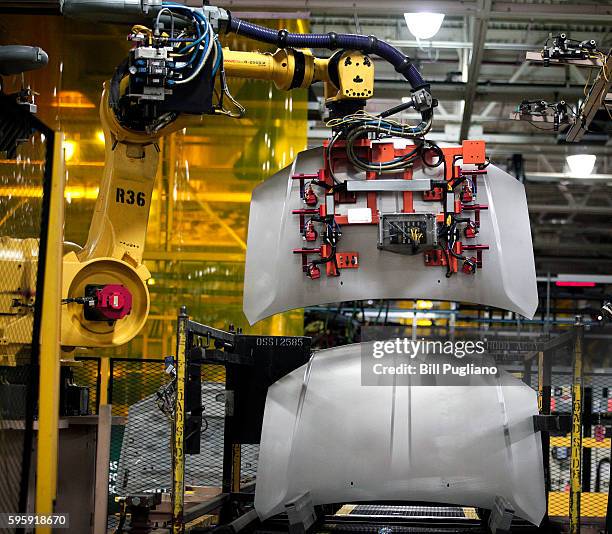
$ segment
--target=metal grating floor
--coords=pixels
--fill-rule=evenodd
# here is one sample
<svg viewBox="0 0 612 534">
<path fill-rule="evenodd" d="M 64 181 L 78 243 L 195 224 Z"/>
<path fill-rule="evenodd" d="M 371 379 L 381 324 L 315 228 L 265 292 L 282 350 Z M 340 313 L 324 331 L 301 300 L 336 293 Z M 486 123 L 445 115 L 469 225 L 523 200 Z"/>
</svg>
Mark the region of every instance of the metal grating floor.
<svg viewBox="0 0 612 534">
<path fill-rule="evenodd" d="M 475 509 L 470 507 L 434 506 L 402 506 L 380 505 L 362 505 L 346 504 L 335 515 L 340 516 L 379 518 L 389 518 L 387 517 L 414 519 L 437 519 L 470 520 L 479 519 Z"/>
</svg>

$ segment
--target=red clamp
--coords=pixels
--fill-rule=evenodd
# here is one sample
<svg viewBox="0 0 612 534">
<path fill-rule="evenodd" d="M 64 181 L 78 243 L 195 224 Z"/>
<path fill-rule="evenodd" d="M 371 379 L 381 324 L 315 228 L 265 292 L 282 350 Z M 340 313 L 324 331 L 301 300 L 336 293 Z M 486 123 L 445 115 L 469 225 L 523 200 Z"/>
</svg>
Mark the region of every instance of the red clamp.
<svg viewBox="0 0 612 534">
<path fill-rule="evenodd" d="M 304 203 L 309 206 L 314 206 L 318 203 L 318 198 L 313 189 L 312 186 L 309 186 L 304 193 Z"/>
<path fill-rule="evenodd" d="M 432 190 L 423 192 L 423 200 L 426 201 L 441 201 L 443 198 L 443 192 L 444 192 L 443 188 L 439 187 L 434 187 Z"/>
<path fill-rule="evenodd" d="M 469 259 L 473 261 L 478 268 L 482 268 L 482 252 L 489 249 L 489 245 L 483 245 L 479 244 L 467 245 L 462 244 L 460 252 L 464 250 L 476 250 L 476 256 Z M 472 274 L 471 270 L 468 274 Z M 465 269 L 465 263 L 464 266 Z"/>
<path fill-rule="evenodd" d="M 318 237 L 318 233 L 315 228 L 314 224 L 311 220 L 306 225 L 304 231 L 304 237 L 305 241 L 310 242 L 316 241 Z"/>
<path fill-rule="evenodd" d="M 313 263 L 307 261 L 307 255 L 312 254 L 322 254 L 322 248 L 299 248 L 297 249 L 293 249 L 293 254 L 302 254 L 302 270 L 308 277 L 312 279 L 316 279 L 320 278 L 321 274 L 320 269 Z"/>
<path fill-rule="evenodd" d="M 480 211 L 489 209 L 487 205 L 477 204 L 472 204 L 466 205 L 462 204 L 462 209 L 465 211 L 474 211 L 474 221 L 477 228 L 480 228 Z"/>
<path fill-rule="evenodd" d="M 314 280 L 319 279 L 321 275 L 321 271 L 320 270 L 315 264 L 311 263 L 307 267 L 306 273 L 308 277 Z"/>
<path fill-rule="evenodd" d="M 471 188 L 468 183 L 464 183 L 461 193 L 460 197 L 462 202 L 466 203 L 467 202 L 472 202 L 473 200 L 473 193 Z"/>
<path fill-rule="evenodd" d="M 470 239 L 475 238 L 478 233 L 478 228 L 474 222 L 470 221 L 466 227 L 464 231 L 464 234 L 466 238 Z"/>
<path fill-rule="evenodd" d="M 475 257 L 470 257 L 464 261 L 462 268 L 462 272 L 466 274 L 473 274 L 476 272 L 477 266 L 477 258 Z"/>
<path fill-rule="evenodd" d="M 439 249 L 434 249 L 424 253 L 424 261 L 427 266 L 446 266 L 447 264 L 446 256 L 443 250 Z"/>
</svg>

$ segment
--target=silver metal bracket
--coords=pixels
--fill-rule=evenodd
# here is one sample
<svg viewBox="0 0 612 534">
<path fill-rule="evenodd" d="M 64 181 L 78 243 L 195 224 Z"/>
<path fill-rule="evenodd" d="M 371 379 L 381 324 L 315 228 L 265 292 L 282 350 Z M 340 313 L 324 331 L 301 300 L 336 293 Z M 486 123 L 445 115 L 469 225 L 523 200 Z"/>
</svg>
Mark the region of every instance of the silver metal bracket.
<svg viewBox="0 0 612 534">
<path fill-rule="evenodd" d="M 504 498 L 497 495 L 494 502 L 494 507 L 489 518 L 488 527 L 491 534 L 504 533 L 510 532 L 511 523 L 514 516 L 515 512 L 510 503 Z"/>
<path fill-rule="evenodd" d="M 317 518 L 310 492 L 306 492 L 290 502 L 285 504 L 285 508 L 289 523 L 289 534 L 306 534 L 316 522 Z"/>
<path fill-rule="evenodd" d="M 429 90 L 423 88 L 412 92 L 411 96 L 413 105 L 416 111 L 423 111 L 434 107 L 434 101 L 432 96 Z"/>
<path fill-rule="evenodd" d="M 418 191 L 428 191 L 432 189 L 431 179 L 416 179 L 412 180 L 394 179 L 380 179 L 378 180 L 350 180 L 345 182 L 347 187 L 348 192 L 388 191 L 393 192 Z"/>
</svg>

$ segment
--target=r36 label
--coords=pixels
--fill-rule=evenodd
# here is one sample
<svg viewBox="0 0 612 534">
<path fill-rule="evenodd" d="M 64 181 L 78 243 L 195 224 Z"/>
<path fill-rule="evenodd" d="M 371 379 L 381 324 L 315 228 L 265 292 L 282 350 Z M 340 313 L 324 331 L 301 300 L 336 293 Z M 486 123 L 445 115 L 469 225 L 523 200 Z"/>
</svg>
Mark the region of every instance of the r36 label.
<svg viewBox="0 0 612 534">
<path fill-rule="evenodd" d="M 117 188 L 116 191 L 116 202 L 131 205 L 135 204 L 140 207 L 144 206 L 146 202 L 146 197 L 144 192 L 140 192 L 129 189 Z"/>
</svg>

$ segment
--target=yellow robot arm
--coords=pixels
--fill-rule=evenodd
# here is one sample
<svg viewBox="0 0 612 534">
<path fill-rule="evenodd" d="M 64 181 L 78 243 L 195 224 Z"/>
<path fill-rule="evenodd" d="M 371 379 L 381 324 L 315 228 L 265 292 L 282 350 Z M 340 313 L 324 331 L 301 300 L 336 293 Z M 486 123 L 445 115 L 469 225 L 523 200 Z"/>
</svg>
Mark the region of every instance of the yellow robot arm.
<svg viewBox="0 0 612 534">
<path fill-rule="evenodd" d="M 70 252 L 64 258 L 63 293 L 65 304 L 63 308 L 61 342 L 64 347 L 110 347 L 122 345 L 137 335 L 144 325 L 149 311 L 149 294 L 146 281 L 151 275 L 142 261 L 152 193 L 159 160 L 158 139 L 182 128 L 189 124 L 189 116 L 183 115 L 155 133 L 140 132 L 128 129 L 119 122 L 109 102 L 109 85 L 107 81 L 101 100 L 100 115 L 105 138 L 105 165 L 87 241 L 80 253 Z M 301 52 L 303 71 L 298 87 L 308 87 L 319 80 L 327 84 L 335 98 L 362 100 L 361 93 L 373 95 L 374 67 L 360 51 L 341 52 L 339 73 L 340 87 L 336 87 L 331 81 L 328 69 L 330 61 Z M 292 90 L 296 69 L 296 51 L 289 49 L 280 49 L 273 53 L 243 52 L 224 49 L 223 64 L 227 76 L 231 77 L 272 81 L 279 90 Z M 360 63 L 360 83 L 353 82 L 350 76 L 355 69 L 345 68 L 345 63 L 350 66 Z M 106 288 L 106 294 L 99 295 Z"/>
<path fill-rule="evenodd" d="M 225 80 L 229 77 L 272 81 L 280 91 L 307 87 L 318 82 L 324 83 L 327 104 L 333 116 L 344 116 L 359 111 L 374 94 L 374 64 L 368 54 L 373 53 L 392 63 L 398 72 L 405 76 L 414 90 L 408 102 L 390 110 L 394 113 L 411 106 L 422 112 L 423 121 L 411 131 L 423 136 L 430 126 L 435 104 L 425 83 L 407 57 L 375 37 L 330 34 L 314 36 L 277 32 L 235 19 L 222 9 L 210 6 L 195 9 L 175 4 L 166 4 L 157 11 L 153 27 L 135 26 L 128 37 L 136 45 L 103 88 L 100 113 L 105 137 L 105 166 L 86 245 L 80 252 L 66 254 L 64 261 L 61 345 L 65 347 L 112 347 L 126 343 L 139 333 L 146 320 L 150 302 L 146 281 L 151 276 L 142 261 L 152 193 L 159 159 L 158 139 L 186 126 L 190 117 L 221 112 L 237 116 L 214 102 L 215 84 L 221 85 L 219 93 L 228 95 L 241 114 L 244 110 L 231 96 Z M 275 53 L 232 51 L 221 47 L 216 34 L 223 30 L 279 46 Z M 307 49 L 311 46 L 336 50 L 329 58 L 314 57 Z M 98 8 L 108 9 L 107 4 L 100 2 Z"/>
</svg>

